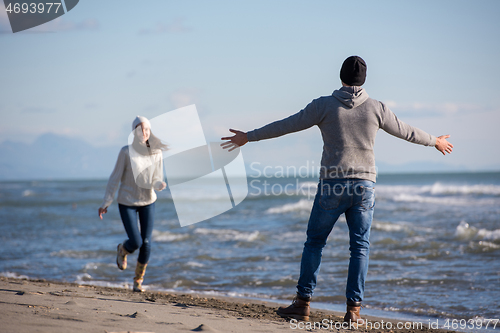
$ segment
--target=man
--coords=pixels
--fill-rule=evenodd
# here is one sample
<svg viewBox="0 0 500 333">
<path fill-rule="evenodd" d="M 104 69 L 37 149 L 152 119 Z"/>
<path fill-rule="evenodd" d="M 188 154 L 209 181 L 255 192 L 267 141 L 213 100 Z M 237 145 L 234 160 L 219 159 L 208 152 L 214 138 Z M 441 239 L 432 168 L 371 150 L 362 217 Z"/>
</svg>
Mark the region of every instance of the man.
<svg viewBox="0 0 500 333">
<path fill-rule="evenodd" d="M 324 142 L 321 164 L 320 179 L 307 229 L 307 237 L 302 254 L 300 274 L 297 287 L 297 294 L 291 306 L 278 308 L 278 315 L 308 321 L 310 312 L 309 306 L 316 283 L 321 261 L 322 250 L 333 227 L 340 215 L 344 212 L 349 230 L 350 246 L 350 257 L 346 289 L 347 309 L 344 321 L 359 324 L 363 323 L 359 313 L 364 294 L 365 280 L 368 268 L 370 227 L 372 223 L 375 198 L 374 193 L 374 185 L 376 178 L 375 160 L 373 151 L 377 130 L 382 129 L 392 135 L 413 143 L 434 147 L 444 155 L 452 152 L 453 145 L 446 140 L 450 135 L 436 137 L 400 121 L 388 107 L 379 101 L 370 98 L 362 87 L 366 78 L 366 64 L 363 59 L 357 56 L 351 56 L 344 61 L 340 73 L 342 88 L 334 91 L 332 95 L 315 99 L 301 111 L 291 116 L 247 133 L 230 129 L 234 136 L 221 138 L 228 141 L 220 145 L 231 150 L 248 142 L 268 139 L 303 130 L 318 125 Z"/>
</svg>

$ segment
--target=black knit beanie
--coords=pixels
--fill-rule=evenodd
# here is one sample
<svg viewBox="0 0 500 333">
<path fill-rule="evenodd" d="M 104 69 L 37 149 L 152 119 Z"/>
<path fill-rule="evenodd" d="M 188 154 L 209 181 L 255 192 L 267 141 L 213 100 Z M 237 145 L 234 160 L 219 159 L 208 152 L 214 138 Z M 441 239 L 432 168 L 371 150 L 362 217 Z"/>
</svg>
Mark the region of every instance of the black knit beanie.
<svg viewBox="0 0 500 333">
<path fill-rule="evenodd" d="M 364 84 L 366 77 L 366 73 L 367 67 L 365 61 L 361 57 L 357 56 L 349 56 L 344 62 L 341 68 L 340 75 L 341 81 L 350 86 L 361 86 Z"/>
</svg>

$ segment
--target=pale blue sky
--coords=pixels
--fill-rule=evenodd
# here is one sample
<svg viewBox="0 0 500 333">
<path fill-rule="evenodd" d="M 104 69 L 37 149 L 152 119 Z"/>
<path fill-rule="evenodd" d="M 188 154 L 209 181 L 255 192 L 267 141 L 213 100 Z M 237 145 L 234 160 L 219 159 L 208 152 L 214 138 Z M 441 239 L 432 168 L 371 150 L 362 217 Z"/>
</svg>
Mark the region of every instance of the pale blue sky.
<svg viewBox="0 0 500 333">
<path fill-rule="evenodd" d="M 11 34 L 4 6 L 0 3 L 0 142 L 7 140 L 31 142 L 40 134 L 51 132 L 81 138 L 97 146 L 121 146 L 126 144 L 131 122 L 137 114 L 152 118 L 179 107 L 196 104 L 207 139 L 213 141 L 228 134 L 229 127 L 248 131 L 297 112 L 315 98 L 329 94 L 340 86 L 339 70 L 344 58 L 355 54 L 364 58 L 369 68 L 365 88 L 370 96 L 387 103 L 402 120 L 435 135 L 452 134 L 450 141 L 457 146 L 453 154 L 444 158 L 434 149 L 409 144 L 381 132 L 377 138 L 376 161 L 394 164 L 422 161 L 444 162 L 471 170 L 500 169 L 500 139 L 497 134 L 500 121 L 499 93 L 500 57 L 500 1 L 494 1 L 287 1 L 89 1 L 82 1 L 71 11 L 57 20 L 20 33 Z M 265 165 L 304 165 L 307 161 L 319 163 L 322 145 L 319 129 L 314 129 L 263 142 L 249 144 L 242 149 L 246 164 L 257 161 Z"/>
</svg>

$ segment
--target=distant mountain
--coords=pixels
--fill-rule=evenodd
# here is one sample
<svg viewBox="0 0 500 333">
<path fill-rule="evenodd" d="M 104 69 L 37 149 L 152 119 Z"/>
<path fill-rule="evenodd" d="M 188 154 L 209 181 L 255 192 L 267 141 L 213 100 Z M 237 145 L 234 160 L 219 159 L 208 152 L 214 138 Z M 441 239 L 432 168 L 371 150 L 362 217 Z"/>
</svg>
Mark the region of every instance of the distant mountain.
<svg viewBox="0 0 500 333">
<path fill-rule="evenodd" d="M 40 136 L 31 144 L 27 144 L 7 141 L 0 144 L 0 180 L 21 180 L 44 179 L 66 179 L 107 178 L 111 173 L 117 158 L 120 147 L 111 147 L 97 148 L 81 140 L 60 135 L 48 133 Z"/>
</svg>

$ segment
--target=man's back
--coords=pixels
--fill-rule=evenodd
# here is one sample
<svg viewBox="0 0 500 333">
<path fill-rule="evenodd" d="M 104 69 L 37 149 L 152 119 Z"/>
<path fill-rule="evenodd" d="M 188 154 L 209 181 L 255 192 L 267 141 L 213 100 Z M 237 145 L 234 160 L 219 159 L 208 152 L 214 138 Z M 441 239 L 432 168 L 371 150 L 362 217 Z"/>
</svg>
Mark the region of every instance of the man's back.
<svg viewBox="0 0 500 333">
<path fill-rule="evenodd" d="M 317 125 L 320 129 L 324 143 L 321 165 L 320 179 L 337 179 L 354 178 L 375 181 L 376 177 L 375 158 L 373 150 L 377 131 L 381 128 L 390 134 L 414 143 L 425 145 L 434 145 L 436 138 L 419 129 L 406 124 L 398 119 L 383 103 L 370 98 L 364 89 L 360 87 L 343 87 L 329 95 L 314 100 L 301 111 L 285 119 L 274 122 L 259 129 L 248 132 L 248 141 L 257 141 L 277 137 L 285 134 L 299 131 Z"/>
</svg>

